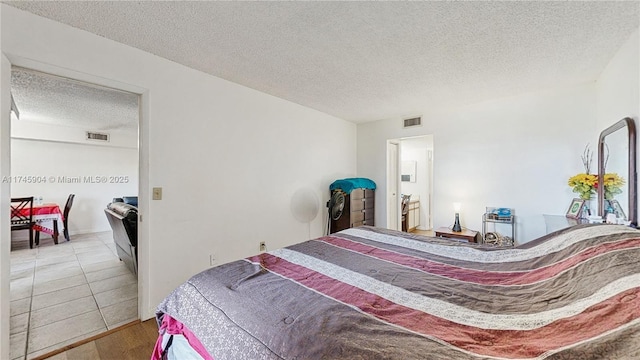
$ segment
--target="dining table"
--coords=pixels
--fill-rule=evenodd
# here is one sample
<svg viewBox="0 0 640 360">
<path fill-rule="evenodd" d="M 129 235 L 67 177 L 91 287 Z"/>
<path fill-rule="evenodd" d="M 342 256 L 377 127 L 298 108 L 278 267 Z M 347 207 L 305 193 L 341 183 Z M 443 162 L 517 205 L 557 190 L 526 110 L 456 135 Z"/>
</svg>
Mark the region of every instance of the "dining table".
<svg viewBox="0 0 640 360">
<path fill-rule="evenodd" d="M 64 231 L 64 219 L 63 214 L 58 204 L 52 203 L 46 203 L 42 204 L 34 204 L 31 212 L 34 223 L 33 230 L 36 231 L 35 245 L 39 245 L 39 232 L 42 232 L 52 236 L 55 244 L 58 244 L 58 239 L 59 233 Z M 29 209 L 24 207 L 21 211 L 22 215 L 28 216 Z M 66 241 L 70 241 L 67 237 Z"/>
</svg>

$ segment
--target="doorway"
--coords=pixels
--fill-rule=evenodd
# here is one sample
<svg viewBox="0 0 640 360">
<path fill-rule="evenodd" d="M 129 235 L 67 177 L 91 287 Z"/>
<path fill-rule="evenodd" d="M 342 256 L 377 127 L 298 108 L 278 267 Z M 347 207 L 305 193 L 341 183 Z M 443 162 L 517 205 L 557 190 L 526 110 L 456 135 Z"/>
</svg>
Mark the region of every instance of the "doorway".
<svg viewBox="0 0 640 360">
<path fill-rule="evenodd" d="M 398 206 L 400 199 L 398 195 L 399 193 L 399 179 L 400 181 L 399 166 L 400 156 L 399 142 L 395 140 L 389 140 L 387 143 L 387 220 L 387 228 L 394 230 L 399 230 L 400 216 L 400 210 Z"/>
<path fill-rule="evenodd" d="M 68 194 L 76 194 L 68 219 L 70 242 L 60 238 L 58 245 L 48 236 L 41 234 L 40 246 L 30 249 L 23 239 L 29 235 L 22 231 L 12 234 L 10 301 L 11 316 L 10 331 L 11 359 L 38 356 L 138 319 L 138 278 L 119 261 L 104 208 L 114 197 L 137 196 L 139 187 L 139 95 L 20 67 L 12 67 L 11 92 L 21 117 L 11 119 L 11 176 L 17 180 L 23 176 L 37 174 L 47 180 L 35 183 L 16 181 L 11 184 L 11 197 L 34 196 L 46 203 L 64 204 Z"/>
<path fill-rule="evenodd" d="M 433 228 L 432 212 L 433 186 L 433 135 L 428 135 L 387 140 L 387 181 L 388 187 L 387 191 L 388 207 L 388 229 L 402 230 L 402 218 L 406 221 L 405 226 L 409 232 L 429 230 Z M 403 217 L 401 199 L 401 195 L 410 195 L 410 201 L 408 205 L 407 213 Z"/>
</svg>

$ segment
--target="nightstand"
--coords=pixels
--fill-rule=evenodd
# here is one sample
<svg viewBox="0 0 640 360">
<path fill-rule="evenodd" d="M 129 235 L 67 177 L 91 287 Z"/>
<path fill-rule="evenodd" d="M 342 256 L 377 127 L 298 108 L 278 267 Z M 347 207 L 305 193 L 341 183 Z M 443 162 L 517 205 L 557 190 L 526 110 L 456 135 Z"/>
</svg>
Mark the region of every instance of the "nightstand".
<svg viewBox="0 0 640 360">
<path fill-rule="evenodd" d="M 479 233 L 476 231 L 464 229 L 460 232 L 453 232 L 450 228 L 446 227 L 442 227 L 435 229 L 435 237 L 441 237 L 456 240 L 461 240 L 474 243 L 478 242 Z"/>
</svg>

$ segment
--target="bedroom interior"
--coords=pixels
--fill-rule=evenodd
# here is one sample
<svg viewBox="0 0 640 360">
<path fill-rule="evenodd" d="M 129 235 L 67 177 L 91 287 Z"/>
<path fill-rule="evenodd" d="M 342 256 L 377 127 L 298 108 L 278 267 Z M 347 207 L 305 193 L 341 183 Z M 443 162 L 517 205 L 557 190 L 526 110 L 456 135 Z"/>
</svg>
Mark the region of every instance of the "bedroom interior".
<svg viewBox="0 0 640 360">
<path fill-rule="evenodd" d="M 151 359 L 274 359 L 291 358 L 314 359 L 377 358 L 408 359 L 439 358 L 444 359 L 636 359 L 640 354 L 640 270 L 637 264 L 640 248 L 640 232 L 637 228 L 636 130 L 634 120 L 627 117 L 602 130 L 599 136 L 597 197 L 601 216 L 605 200 L 614 201 L 610 194 L 616 193 L 622 203 L 627 204 L 628 217 L 616 212 L 614 223 L 574 222 L 522 245 L 490 245 L 456 241 L 445 237 L 420 236 L 351 221 L 350 225 L 329 231 L 327 235 L 218 266 L 198 273 L 172 291 L 158 307 L 156 318 L 160 331 Z M 359 191 L 365 194 L 376 189 L 367 179 L 353 178 L 332 182 L 329 214 L 333 220 L 353 210 L 353 201 L 345 198 Z M 611 163 L 621 163 L 627 166 L 612 168 L 627 176 L 627 190 L 613 192 L 606 180 Z M 496 215 L 513 219 L 513 209 L 498 209 Z M 456 224 L 451 231 L 460 232 L 458 218 L 461 204 L 456 204 Z M 355 203 L 364 202 L 359 208 L 366 208 L 367 198 L 359 195 Z M 623 150 L 604 153 L 607 144 Z M 587 155 L 585 165 L 587 174 L 590 160 Z M 333 200 L 337 193 L 342 201 Z"/>
<path fill-rule="evenodd" d="M 219 5 L 220 25 L 234 31 L 209 30 L 226 36 L 217 46 L 232 52 L 207 58 L 212 61 L 186 63 L 138 43 L 127 43 L 127 37 L 83 22 L 71 4 L 6 2 L 0 6 L 0 26 L 2 38 L 1 109 L 9 109 L 6 72 L 16 65 L 126 90 L 141 95 L 140 172 L 139 307 L 142 320 L 153 318 L 157 306 L 174 288 L 204 269 L 255 255 L 261 241 L 272 251 L 323 235 L 327 219 L 326 210 L 309 222 L 299 221 L 291 211 L 291 198 L 300 188 L 311 188 L 322 205 L 329 199 L 328 185 L 336 179 L 358 176 L 373 179 L 380 188 L 386 189 L 386 141 L 431 134 L 434 142 L 433 227 L 451 225 L 454 214 L 451 203 L 463 202 L 462 225 L 479 230 L 485 207 L 499 204 L 518 209 L 517 237 L 522 246 L 546 234 L 543 214 L 564 215 L 573 195 L 565 180 L 581 169 L 580 154 L 586 143 L 595 144 L 601 131 L 624 117 L 638 118 L 638 3 L 585 3 L 509 4 L 458 4 L 460 12 L 446 9 L 444 4 L 425 4 L 426 10 L 417 13 L 411 5 L 317 4 L 291 5 L 296 10 L 285 14 L 284 4 L 258 5 L 253 9 L 242 9 L 236 4 Z M 136 25 L 140 8 L 160 17 L 167 10 L 197 18 L 216 6 L 211 3 L 181 7 L 167 2 L 155 10 L 143 2 L 123 13 L 122 29 Z M 405 32 L 454 33 L 435 48 L 439 52 L 412 57 L 405 56 L 418 40 Z M 8 270 L 7 232 L 2 228 L 0 314 L 8 314 Z M 387 224 L 385 191 L 375 191 L 375 225 L 384 228 Z M 325 40 L 316 52 L 294 53 L 271 38 L 285 39 L 304 50 L 314 37 Z M 0 129 L 0 175 L 8 175 L 6 125 L 4 117 Z M 82 3 L 85 19 L 114 13 L 111 5 Z M 466 16 L 459 33 L 433 17 Z M 351 91 L 323 108 L 317 101 L 338 88 Z M 401 119 L 422 113 L 423 126 L 403 131 Z M 8 355 L 8 327 L 1 325 L 0 357 Z M 389 24 L 388 11 L 407 19 L 406 28 Z M 242 10 L 255 24 L 228 24 Z M 366 50 L 388 56 L 384 61 L 367 63 Z M 163 201 L 151 201 L 151 187 L 163 186 Z M 157 43 L 159 48 L 180 48 L 162 41 L 184 40 L 177 34 Z M 271 78 L 261 86 L 258 80 L 273 75 L 292 85 L 293 91 Z M 429 72 L 429 63 L 444 64 L 451 63 L 443 72 Z M 189 208 L 209 222 L 174 210 Z M 211 76 L 205 67 L 212 64 L 224 71 Z M 9 185 L 1 184 L 0 197 L 8 200 Z M 246 77 L 232 78 L 233 69 L 246 70 Z M 272 36 L 258 30 L 277 23 Z M 401 84 L 384 83 L 383 75 L 397 78 Z M 380 85 L 372 85 L 371 73 L 380 74 Z M 385 40 L 381 47 L 362 33 Z M 419 83 L 433 85 L 427 97 Z M 456 94 L 448 102 L 434 95 Z M 165 269 L 166 262 L 177 262 L 178 269 Z M 396 94 L 421 94 L 401 100 Z M 563 36 L 547 36 L 553 28 Z M 250 58 L 259 62 L 245 69 Z M 291 64 L 283 75 L 281 63 Z M 298 59 L 305 71 L 297 72 Z M 311 9 L 315 16 L 301 16 Z M 322 30 L 308 34 L 306 28 Z M 373 102 L 362 102 L 371 94 Z"/>
</svg>

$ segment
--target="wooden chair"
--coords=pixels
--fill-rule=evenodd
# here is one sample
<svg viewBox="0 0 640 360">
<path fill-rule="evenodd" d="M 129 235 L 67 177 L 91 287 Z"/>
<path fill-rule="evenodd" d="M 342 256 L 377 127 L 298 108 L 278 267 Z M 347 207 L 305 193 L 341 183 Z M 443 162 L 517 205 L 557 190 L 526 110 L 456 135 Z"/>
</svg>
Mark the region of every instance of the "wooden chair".
<svg viewBox="0 0 640 360">
<path fill-rule="evenodd" d="M 69 213 L 73 204 L 75 194 L 70 194 L 67 199 L 63 213 L 63 217 L 64 231 L 63 231 L 65 239 L 68 241 L 70 240 L 68 229 L 68 219 Z"/>
<path fill-rule="evenodd" d="M 31 250 L 33 248 L 34 238 L 34 232 L 33 228 L 34 224 L 32 211 L 33 207 L 33 197 L 23 197 L 21 198 L 11 198 L 11 231 L 18 230 L 29 230 L 29 245 Z"/>
<path fill-rule="evenodd" d="M 402 231 L 407 233 L 408 229 L 408 220 L 407 216 L 408 212 L 408 205 L 410 201 L 411 194 L 407 195 L 402 195 L 401 209 L 402 219 L 401 217 Z"/>
<path fill-rule="evenodd" d="M 67 241 L 71 240 L 70 239 L 70 238 L 68 230 L 68 219 L 69 213 L 73 204 L 73 199 L 74 201 L 75 194 L 70 194 L 67 199 L 63 212 L 63 219 L 64 229 L 63 233 L 66 240 Z M 36 244 L 39 245 L 39 238 L 40 232 L 36 230 L 35 238 Z M 57 241 L 56 239 L 56 243 L 57 245 Z"/>
</svg>

